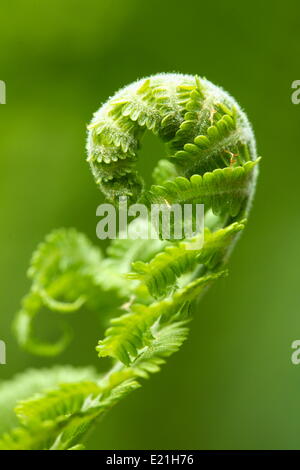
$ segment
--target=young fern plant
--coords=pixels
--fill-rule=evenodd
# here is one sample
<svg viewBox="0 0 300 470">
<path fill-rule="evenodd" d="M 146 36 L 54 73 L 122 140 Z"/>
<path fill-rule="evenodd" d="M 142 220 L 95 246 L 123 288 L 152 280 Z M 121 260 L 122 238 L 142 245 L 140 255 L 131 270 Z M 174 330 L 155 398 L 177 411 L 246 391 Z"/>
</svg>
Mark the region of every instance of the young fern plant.
<svg viewBox="0 0 300 470">
<path fill-rule="evenodd" d="M 44 307 L 61 314 L 67 314 L 83 309 L 98 311 L 110 324 L 97 348 L 99 357 L 112 357 L 112 368 L 99 376 L 91 369 L 77 370 L 68 368 L 68 380 L 62 379 L 63 372 L 33 371 L 0 386 L 0 409 L 9 408 L 6 430 L 0 441 L 0 449 L 78 449 L 92 425 L 123 397 L 140 386 L 141 380 L 157 372 L 168 357 L 178 350 L 187 337 L 191 316 L 196 310 L 196 303 L 210 284 L 227 273 L 226 264 L 233 247 L 244 228 L 254 194 L 259 162 L 253 132 L 245 114 L 230 95 L 207 80 L 196 76 L 176 74 L 159 74 L 133 83 L 119 91 L 96 112 L 88 129 L 87 158 L 97 185 L 110 201 L 117 202 L 124 195 L 132 202 L 142 202 L 146 204 L 205 204 L 205 229 L 203 245 L 191 250 L 190 244 L 198 240 L 199 234 L 192 240 L 143 240 L 117 239 L 112 241 L 105 256 L 82 234 L 73 229 L 63 229 L 52 232 L 38 248 L 34 255 L 28 272 L 32 285 L 14 322 L 14 329 L 20 345 L 31 353 L 47 356 L 55 356 L 65 349 L 70 339 L 69 328 L 65 326 L 57 343 L 47 343 L 37 337 L 34 331 L 35 318 Z M 136 167 L 141 140 L 147 129 L 165 143 L 166 155 L 153 171 L 154 184 L 147 189 Z M 20 425 L 12 428 L 12 398 L 18 402 L 15 409 Z M 24 382 L 29 384 L 34 376 L 32 386 L 21 386 Z"/>
</svg>

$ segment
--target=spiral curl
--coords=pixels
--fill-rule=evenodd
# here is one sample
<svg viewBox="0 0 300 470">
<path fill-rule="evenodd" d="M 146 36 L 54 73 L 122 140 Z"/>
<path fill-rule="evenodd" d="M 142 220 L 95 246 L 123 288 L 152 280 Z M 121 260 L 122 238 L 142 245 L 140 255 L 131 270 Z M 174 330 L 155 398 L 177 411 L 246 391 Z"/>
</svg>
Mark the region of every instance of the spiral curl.
<svg viewBox="0 0 300 470">
<path fill-rule="evenodd" d="M 251 126 L 245 114 L 234 99 L 226 92 L 205 79 L 201 79 L 197 76 L 177 74 L 171 74 L 159 74 L 139 80 L 121 89 L 104 104 L 100 108 L 93 116 L 89 129 L 87 145 L 88 161 L 97 184 L 108 200 L 115 201 L 121 196 L 126 196 L 133 202 L 139 199 L 144 191 L 144 183 L 136 167 L 142 137 L 147 129 L 152 132 L 165 143 L 167 159 L 160 160 L 153 174 L 157 183 L 178 176 L 190 177 L 194 174 L 202 175 L 218 168 L 235 167 L 257 158 L 255 140 Z"/>
</svg>

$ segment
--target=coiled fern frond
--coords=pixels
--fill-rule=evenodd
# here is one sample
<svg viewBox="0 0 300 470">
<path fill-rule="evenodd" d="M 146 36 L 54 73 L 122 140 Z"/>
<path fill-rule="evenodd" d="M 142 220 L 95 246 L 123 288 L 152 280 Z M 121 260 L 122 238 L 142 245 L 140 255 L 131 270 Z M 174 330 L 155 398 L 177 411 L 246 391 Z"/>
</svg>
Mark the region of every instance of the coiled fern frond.
<svg viewBox="0 0 300 470">
<path fill-rule="evenodd" d="M 233 247 L 245 225 L 254 192 L 258 169 L 255 139 L 247 117 L 233 98 L 220 88 L 196 76 L 173 74 L 159 74 L 136 82 L 120 90 L 96 112 L 90 125 L 87 145 L 88 161 L 97 184 L 109 200 L 118 205 L 120 197 L 126 196 L 132 202 L 169 205 L 204 204 L 205 212 L 204 244 L 198 244 L 203 234 L 197 233 L 192 239 L 172 240 L 143 240 L 118 239 L 112 241 L 105 256 L 82 234 L 73 229 L 58 230 L 49 235 L 33 256 L 28 274 L 33 284 L 25 299 L 13 325 L 20 345 L 34 354 L 54 356 L 65 348 L 69 340 L 69 328 L 65 326 L 61 338 L 55 343 L 49 343 L 37 338 L 34 332 L 35 317 L 46 307 L 54 313 L 66 314 L 82 309 L 94 310 L 110 323 L 97 348 L 100 357 L 107 356 L 112 357 L 112 368 L 96 378 L 94 373 L 75 377 L 73 381 L 58 379 L 41 387 L 32 385 L 32 397 L 15 394 L 16 413 L 21 425 L 13 429 L 14 422 L 7 420 L 6 432 L 0 441 L 0 449 L 77 449 L 92 425 L 123 397 L 140 386 L 140 381 L 159 371 L 166 358 L 178 350 L 187 337 L 191 316 L 201 295 L 217 279 L 227 274 L 226 264 Z M 153 172 L 153 185 L 148 189 L 137 169 L 137 161 L 143 135 L 147 131 L 151 131 L 165 143 L 166 155 L 159 162 Z M 0 401 L 4 391 L 17 389 L 16 381 L 0 386 Z"/>
</svg>

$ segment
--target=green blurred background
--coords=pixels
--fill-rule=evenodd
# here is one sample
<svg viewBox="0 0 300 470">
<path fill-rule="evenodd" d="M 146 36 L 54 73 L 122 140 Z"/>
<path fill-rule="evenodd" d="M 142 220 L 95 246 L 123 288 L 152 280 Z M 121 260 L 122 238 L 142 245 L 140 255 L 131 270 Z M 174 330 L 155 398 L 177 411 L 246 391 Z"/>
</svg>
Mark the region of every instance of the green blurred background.
<svg viewBox="0 0 300 470">
<path fill-rule="evenodd" d="M 29 285 L 25 274 L 32 251 L 47 232 L 56 227 L 73 226 L 86 233 L 97 244 L 95 210 L 102 198 L 92 179 L 85 158 L 86 125 L 99 105 L 118 88 L 140 77 L 164 71 L 172 71 L 202 75 L 231 92 L 247 112 L 255 130 L 259 153 L 263 157 L 255 202 L 248 226 L 231 259 L 229 277 L 217 283 L 203 300 L 193 323 L 189 340 L 162 371 L 114 409 L 99 426 L 88 444 L 91 449 L 261 449 L 300 448 L 300 367 L 291 364 L 291 341 L 300 338 L 300 260 L 299 173 L 300 169 L 299 138 L 300 107 L 291 103 L 291 83 L 300 77 L 299 41 L 300 37 L 299 1 L 206 2 L 190 0 L 186 2 L 154 0 L 143 2 L 136 0 L 54 0 L 47 2 L 14 0 L 1 5 L 0 58 L 0 79 L 7 83 L 7 104 L 0 107 L 0 197 L 1 219 L 0 244 L 1 279 L 0 338 L 7 343 L 7 366 L 0 366 L 0 379 L 7 378 L 28 367 L 50 366 L 54 360 L 36 358 L 20 350 L 11 332 L 12 317 Z M 83 313 L 70 319 L 75 329 L 75 340 L 66 352 L 54 362 L 78 365 L 100 364 L 94 349 L 100 334 L 95 316 Z M 162 150 L 154 140 L 148 139 L 143 155 L 144 173 L 152 170 L 151 155 Z M 47 330 L 53 329 L 53 318 L 45 316 Z"/>
</svg>

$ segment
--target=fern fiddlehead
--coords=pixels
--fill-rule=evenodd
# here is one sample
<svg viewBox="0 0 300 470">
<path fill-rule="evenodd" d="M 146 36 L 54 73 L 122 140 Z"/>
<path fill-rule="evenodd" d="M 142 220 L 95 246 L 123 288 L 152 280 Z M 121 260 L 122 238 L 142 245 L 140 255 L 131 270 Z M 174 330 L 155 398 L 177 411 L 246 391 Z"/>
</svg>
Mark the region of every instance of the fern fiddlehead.
<svg viewBox="0 0 300 470">
<path fill-rule="evenodd" d="M 51 356 L 58 353 L 67 345 L 67 337 L 63 336 L 56 344 L 49 344 L 36 339 L 33 334 L 33 320 L 43 305 L 55 312 L 65 313 L 87 308 L 107 313 L 111 323 L 97 347 L 99 357 L 110 356 L 114 362 L 112 368 L 96 380 L 92 373 L 90 379 L 83 374 L 83 380 L 74 379 L 73 383 L 62 383 L 58 379 L 56 386 L 39 391 L 39 395 L 19 402 L 15 411 L 22 425 L 3 436 L 0 448 L 25 449 L 72 449 L 77 447 L 92 424 L 125 395 L 140 386 L 140 380 L 158 371 L 168 356 L 177 351 L 187 337 L 191 314 L 199 297 L 212 282 L 226 274 L 226 262 L 239 235 L 244 228 L 255 189 L 258 161 L 254 136 L 247 117 L 233 98 L 220 88 L 205 80 L 194 76 L 175 74 L 160 74 L 136 82 L 120 90 L 96 112 L 90 125 L 87 145 L 88 161 L 97 184 L 109 200 L 117 203 L 120 196 L 147 204 L 205 204 L 205 229 L 203 246 L 190 250 L 190 243 L 197 242 L 197 235 L 191 240 L 113 240 L 105 257 L 82 235 L 73 230 L 61 230 L 53 232 L 38 249 L 33 258 L 29 274 L 32 280 L 32 288 L 24 300 L 15 322 L 16 335 L 22 346 L 34 353 Z M 165 143 L 166 155 L 153 171 L 154 184 L 147 189 L 136 167 L 142 136 L 148 129 Z"/>
<path fill-rule="evenodd" d="M 255 140 L 248 120 L 234 99 L 220 88 L 205 80 L 194 76 L 174 74 L 161 74 L 138 81 L 120 90 L 96 112 L 89 127 L 89 134 L 87 147 L 90 166 L 97 183 L 108 198 L 114 199 L 121 194 L 136 199 L 142 191 L 143 182 L 136 169 L 136 165 L 141 139 L 147 128 L 166 143 L 167 155 L 170 159 L 168 164 L 163 160 L 155 170 L 154 174 L 164 171 L 164 179 L 177 174 L 188 178 L 195 174 L 202 175 L 215 169 L 230 166 L 239 166 L 256 159 Z"/>
</svg>

